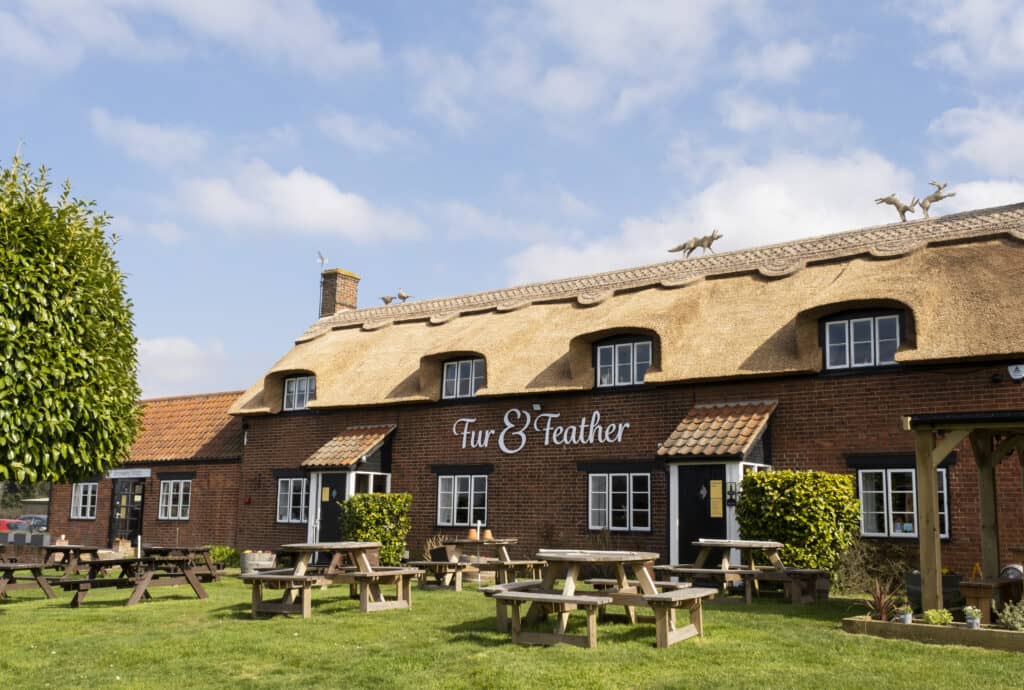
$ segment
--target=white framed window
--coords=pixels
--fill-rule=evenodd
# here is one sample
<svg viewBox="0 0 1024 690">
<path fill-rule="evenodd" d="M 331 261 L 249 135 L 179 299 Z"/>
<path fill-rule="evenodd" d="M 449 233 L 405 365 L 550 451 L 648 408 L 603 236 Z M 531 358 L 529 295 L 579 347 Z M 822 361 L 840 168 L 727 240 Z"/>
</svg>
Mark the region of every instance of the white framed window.
<svg viewBox="0 0 1024 690">
<path fill-rule="evenodd" d="M 97 502 L 98 484 L 94 482 L 74 483 L 72 491 L 71 519 L 95 519 Z"/>
<path fill-rule="evenodd" d="M 437 525 L 442 526 L 471 526 L 476 524 L 487 525 L 487 497 L 488 475 L 438 475 L 438 500 Z"/>
<path fill-rule="evenodd" d="M 895 356 L 900 343 L 899 315 L 891 314 L 882 316 L 834 320 L 825 322 L 825 358 L 826 368 L 830 370 L 896 365 Z"/>
<path fill-rule="evenodd" d="M 280 478 L 278 482 L 277 523 L 306 523 L 308 518 L 307 496 L 308 492 L 307 478 Z"/>
<path fill-rule="evenodd" d="M 485 361 L 481 358 L 475 358 L 445 362 L 443 372 L 443 381 L 442 398 L 449 399 L 474 397 L 478 389 L 484 385 L 485 375 Z"/>
<path fill-rule="evenodd" d="M 916 471 L 910 468 L 894 468 L 890 469 L 858 469 L 858 483 L 861 505 L 861 535 L 871 537 L 917 538 L 918 534 L 918 525 L 916 495 Z M 938 468 L 937 473 L 940 537 L 949 538 L 948 490 L 946 468 Z"/>
<path fill-rule="evenodd" d="M 284 393 L 283 410 L 288 411 L 301 410 L 306 409 L 308 403 L 316 398 L 316 391 L 315 376 L 287 377 L 284 382 Z"/>
<path fill-rule="evenodd" d="M 651 531 L 651 481 L 649 473 L 610 473 L 608 474 L 589 474 L 589 483 L 588 527 L 592 530 L 608 529 L 612 531 Z"/>
<path fill-rule="evenodd" d="M 158 518 L 162 520 L 188 520 L 190 511 L 191 488 L 192 480 L 187 479 L 183 480 L 161 480 L 160 485 L 159 508 Z"/>
<path fill-rule="evenodd" d="M 387 473 L 369 472 L 354 472 L 354 493 L 389 493 L 391 476 Z"/>
<path fill-rule="evenodd" d="M 595 349 L 597 387 L 610 387 L 642 384 L 644 377 L 652 362 L 652 341 L 648 339 L 640 339 L 632 341 L 598 345 Z"/>
</svg>

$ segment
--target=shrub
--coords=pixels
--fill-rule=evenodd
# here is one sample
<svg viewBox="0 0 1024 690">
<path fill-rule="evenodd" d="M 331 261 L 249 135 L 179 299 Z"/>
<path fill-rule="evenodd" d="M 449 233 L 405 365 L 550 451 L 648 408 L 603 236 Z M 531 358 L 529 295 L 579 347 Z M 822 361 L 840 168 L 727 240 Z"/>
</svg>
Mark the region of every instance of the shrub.
<svg viewBox="0 0 1024 690">
<path fill-rule="evenodd" d="M 922 618 L 925 623 L 933 625 L 940 625 L 944 626 L 953 623 L 953 615 L 949 610 L 942 608 L 944 609 L 930 609 L 923 612 Z"/>
<path fill-rule="evenodd" d="M 870 591 L 875 580 L 883 582 L 887 588 L 900 591 L 904 591 L 904 574 L 912 568 L 906 545 L 874 541 L 855 537 L 849 547 L 843 553 L 835 567 L 832 578 L 832 587 L 835 591 L 848 594 L 858 594 Z"/>
<path fill-rule="evenodd" d="M 220 564 L 224 567 L 235 568 L 240 567 L 240 555 L 237 549 L 231 546 L 225 545 L 211 545 L 210 550 L 210 557 L 216 563 Z"/>
<path fill-rule="evenodd" d="M 869 598 L 866 603 L 871 617 L 877 620 L 888 621 L 898 609 L 897 604 L 902 598 L 899 590 L 892 587 L 890 583 L 875 578 L 869 590 Z"/>
<path fill-rule="evenodd" d="M 750 474 L 742 480 L 742 493 L 737 506 L 737 514 L 741 535 L 745 539 L 778 541 L 786 544 L 780 556 L 790 566 L 833 570 L 842 555 L 853 542 L 859 523 L 859 502 L 855 496 L 852 476 L 815 471 L 780 470 Z"/>
<path fill-rule="evenodd" d="M 409 512 L 412 497 L 409 493 L 377 494 L 358 494 L 341 503 L 341 531 L 347 540 L 356 541 L 372 541 L 381 543 L 380 560 L 381 565 L 399 565 L 406 546 L 406 537 L 411 527 Z"/>
<path fill-rule="evenodd" d="M 1007 602 L 999 614 L 1001 624 L 1005 627 L 1012 630 L 1024 631 L 1024 601 L 1015 603 L 1013 602 Z"/>
</svg>

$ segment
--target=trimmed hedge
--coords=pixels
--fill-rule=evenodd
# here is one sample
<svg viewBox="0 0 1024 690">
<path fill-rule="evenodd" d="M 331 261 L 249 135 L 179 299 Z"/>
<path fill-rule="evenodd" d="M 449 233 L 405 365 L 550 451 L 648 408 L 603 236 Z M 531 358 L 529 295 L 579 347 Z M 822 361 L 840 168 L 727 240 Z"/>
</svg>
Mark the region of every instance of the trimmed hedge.
<svg viewBox="0 0 1024 690">
<path fill-rule="evenodd" d="M 406 547 L 406 537 L 411 527 L 410 509 L 412 496 L 407 493 L 373 493 L 369 494 L 358 494 L 341 503 L 341 532 L 349 541 L 373 541 L 381 543 L 380 560 L 381 565 L 399 565 Z"/>
<path fill-rule="evenodd" d="M 853 542 L 859 526 L 860 505 L 854 491 L 854 483 L 851 475 L 812 471 L 779 470 L 749 474 L 742 481 L 742 493 L 737 505 L 737 515 L 742 539 L 779 541 L 787 545 L 780 554 L 788 566 L 833 570 L 844 552 Z"/>
</svg>

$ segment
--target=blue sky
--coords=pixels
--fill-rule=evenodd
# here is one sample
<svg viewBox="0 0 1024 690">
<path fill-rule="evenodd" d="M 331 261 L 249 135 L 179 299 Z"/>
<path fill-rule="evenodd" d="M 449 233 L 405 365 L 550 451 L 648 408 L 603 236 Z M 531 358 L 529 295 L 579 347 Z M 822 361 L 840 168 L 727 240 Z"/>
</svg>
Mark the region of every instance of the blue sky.
<svg viewBox="0 0 1024 690">
<path fill-rule="evenodd" d="M 368 307 L 400 288 L 420 299 L 670 259 L 665 249 L 717 227 L 724 236 L 716 248 L 730 250 L 896 220 L 895 210 L 872 201 L 892 192 L 905 199 L 930 193 L 929 179 L 947 180 L 958 195 L 933 208 L 933 214 L 1024 201 L 1024 5 L 1010 0 L 840 3 L 703 0 L 678 1 L 548 0 L 514 3 L 456 1 L 349 3 L 303 0 L 0 0 L 0 147 L 43 165 L 113 215 L 140 343 L 140 378 L 146 397 L 246 388 L 277 360 L 317 314 L 319 270 L 315 254 L 361 275 L 360 304 Z"/>
</svg>

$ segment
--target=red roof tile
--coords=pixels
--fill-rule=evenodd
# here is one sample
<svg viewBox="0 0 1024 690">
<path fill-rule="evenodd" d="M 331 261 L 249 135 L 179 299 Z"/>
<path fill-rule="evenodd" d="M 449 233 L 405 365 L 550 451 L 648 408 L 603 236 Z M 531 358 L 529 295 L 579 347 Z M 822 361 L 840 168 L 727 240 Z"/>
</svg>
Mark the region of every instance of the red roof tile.
<svg viewBox="0 0 1024 690">
<path fill-rule="evenodd" d="M 128 463 L 144 463 L 194 459 L 240 459 L 242 444 L 242 419 L 228 415 L 228 410 L 240 394 L 239 391 L 207 394 L 153 399 L 141 401 L 143 412 L 142 428 L 131 449 Z"/>
<path fill-rule="evenodd" d="M 661 456 L 741 456 L 746 453 L 757 439 L 761 436 L 771 414 L 777 405 L 777 401 L 771 400 L 694 405 L 657 452 Z"/>
<path fill-rule="evenodd" d="M 364 456 L 374 451 L 395 428 L 394 424 L 383 426 L 358 426 L 350 427 L 327 442 L 312 454 L 302 463 L 303 467 L 349 466 L 355 464 Z"/>
</svg>

